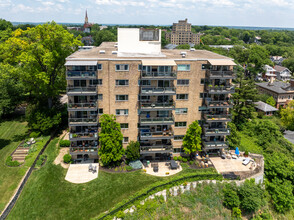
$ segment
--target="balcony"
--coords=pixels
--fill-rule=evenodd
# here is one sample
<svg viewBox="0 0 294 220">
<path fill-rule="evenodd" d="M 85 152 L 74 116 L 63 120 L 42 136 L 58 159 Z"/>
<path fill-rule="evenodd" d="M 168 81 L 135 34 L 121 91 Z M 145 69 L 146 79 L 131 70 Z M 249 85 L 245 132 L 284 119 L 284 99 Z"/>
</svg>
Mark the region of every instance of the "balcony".
<svg viewBox="0 0 294 220">
<path fill-rule="evenodd" d="M 97 103 L 93 102 L 91 103 L 68 103 L 68 111 L 87 111 L 85 110 L 92 111 L 96 111 L 97 109 Z"/>
<path fill-rule="evenodd" d="M 140 117 L 140 121 L 141 125 L 170 125 L 174 124 L 174 117 L 172 116 L 170 117 L 148 117 L 150 118 L 144 117 L 145 118 Z"/>
<path fill-rule="evenodd" d="M 172 130 L 162 131 L 154 132 L 150 132 L 150 130 L 148 129 L 141 129 L 140 134 L 140 140 L 151 140 L 168 139 L 172 139 L 174 136 L 174 134 Z"/>
<path fill-rule="evenodd" d="M 228 148 L 228 146 L 227 142 L 223 141 L 203 141 L 203 144 L 204 150 L 210 150 L 219 149 Z"/>
<path fill-rule="evenodd" d="M 176 88 L 174 87 L 141 87 L 141 95 L 176 95 Z"/>
<path fill-rule="evenodd" d="M 223 71 L 219 70 L 221 71 L 213 70 L 207 70 L 207 74 L 210 79 L 235 79 L 236 77 L 236 73 L 235 75 L 234 71 Z"/>
<path fill-rule="evenodd" d="M 67 80 L 80 79 L 96 79 L 97 77 L 97 75 L 95 71 L 72 71 L 68 70 L 66 73 L 66 78 Z"/>
<path fill-rule="evenodd" d="M 175 108 L 175 103 L 173 101 L 165 102 L 155 102 L 145 101 L 141 101 L 140 104 L 141 110 L 149 111 L 166 110 L 174 110 Z"/>
<path fill-rule="evenodd" d="M 142 71 L 141 74 L 141 78 L 144 79 L 154 80 L 169 79 L 173 80 L 177 78 L 177 73 L 175 72 L 150 72 Z"/>
<path fill-rule="evenodd" d="M 211 99 L 205 99 L 205 103 L 208 109 L 209 107 L 209 109 L 216 108 L 232 108 L 233 106 L 231 102 L 230 101 L 220 100 L 219 101 L 215 100 L 212 101 Z"/>
<path fill-rule="evenodd" d="M 96 86 L 94 87 L 78 87 L 68 86 L 67 89 L 67 95 L 71 96 L 84 95 L 82 96 L 87 95 L 97 95 L 97 90 Z"/>
<path fill-rule="evenodd" d="M 93 118 L 70 118 L 68 119 L 70 127 L 71 126 L 97 126 L 98 122 L 97 117 Z"/>
<path fill-rule="evenodd" d="M 151 145 L 147 146 L 140 146 L 140 154 L 161 153 L 169 153 L 173 152 L 173 148 L 172 145 Z"/>
<path fill-rule="evenodd" d="M 87 132 L 89 133 L 70 133 L 69 136 L 69 140 L 72 141 L 76 141 L 91 140 L 98 140 L 98 134 L 96 133 L 91 133 Z"/>
<path fill-rule="evenodd" d="M 221 136 L 230 135 L 230 129 L 228 128 L 204 128 L 204 135 L 208 137 L 211 136 Z"/>
<path fill-rule="evenodd" d="M 235 89 L 232 85 L 224 86 L 213 86 L 209 85 L 207 88 L 208 93 L 211 94 L 230 94 L 235 93 Z"/>
<path fill-rule="evenodd" d="M 227 122 L 231 121 L 231 114 L 214 114 L 208 113 L 210 114 L 205 114 L 204 117 L 205 118 L 207 122 Z"/>
<path fill-rule="evenodd" d="M 98 147 L 90 147 L 92 146 L 88 147 L 85 146 L 81 147 L 70 147 L 70 153 L 71 155 L 84 154 L 89 154 L 96 155 L 98 150 Z"/>
</svg>

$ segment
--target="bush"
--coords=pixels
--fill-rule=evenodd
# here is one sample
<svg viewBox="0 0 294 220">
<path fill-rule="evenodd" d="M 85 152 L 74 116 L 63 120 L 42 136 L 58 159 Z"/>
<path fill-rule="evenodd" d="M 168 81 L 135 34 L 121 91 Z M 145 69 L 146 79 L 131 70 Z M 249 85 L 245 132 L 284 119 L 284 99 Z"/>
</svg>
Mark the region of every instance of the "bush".
<svg viewBox="0 0 294 220">
<path fill-rule="evenodd" d="M 71 163 L 72 159 L 71 155 L 69 154 L 65 154 L 63 158 L 64 163 Z"/>
<path fill-rule="evenodd" d="M 35 131 L 30 133 L 30 138 L 36 138 L 40 136 L 41 135 L 40 132 L 37 132 Z"/>
<path fill-rule="evenodd" d="M 239 197 L 236 190 L 232 189 L 232 185 L 227 185 L 223 188 L 224 200 L 224 206 L 230 209 L 233 209 L 235 207 L 239 207 L 240 203 Z"/>
<path fill-rule="evenodd" d="M 178 157 L 178 161 L 182 161 L 183 158 L 180 156 Z"/>
<path fill-rule="evenodd" d="M 140 158 L 140 144 L 137 140 L 136 142 L 132 141 L 128 144 L 126 151 L 126 157 L 128 162 L 132 161 L 137 160 Z"/>
<path fill-rule="evenodd" d="M 176 161 L 179 159 L 177 158 L 179 157 L 175 156 L 172 158 Z"/>
<path fill-rule="evenodd" d="M 248 150 L 245 150 L 244 155 L 244 156 L 248 156 L 249 154 Z"/>
<path fill-rule="evenodd" d="M 38 160 L 37 159 L 36 165 L 40 167 L 43 163 L 45 161 L 46 157 L 45 155 L 41 155 Z"/>
<path fill-rule="evenodd" d="M 234 207 L 232 210 L 232 216 L 238 219 L 241 219 L 242 218 L 242 214 L 241 210 L 237 207 Z"/>
<path fill-rule="evenodd" d="M 126 170 L 129 171 L 133 170 L 134 169 L 130 166 L 126 166 Z"/>
<path fill-rule="evenodd" d="M 28 153 L 29 156 L 30 154 L 37 151 L 37 147 L 34 145 L 30 147 Z"/>
<path fill-rule="evenodd" d="M 69 147 L 70 145 L 70 141 L 68 140 L 62 140 L 59 142 L 59 146 L 62 147 Z"/>
<path fill-rule="evenodd" d="M 189 164 L 192 165 L 194 164 L 194 161 L 190 160 L 192 161 L 189 161 Z"/>
<path fill-rule="evenodd" d="M 186 163 L 188 161 L 187 158 L 182 158 L 182 162 Z"/>
<path fill-rule="evenodd" d="M 17 161 L 12 161 L 12 156 L 8 156 L 6 160 L 6 165 L 8 166 L 15 167 L 20 165 L 21 164 Z"/>
</svg>

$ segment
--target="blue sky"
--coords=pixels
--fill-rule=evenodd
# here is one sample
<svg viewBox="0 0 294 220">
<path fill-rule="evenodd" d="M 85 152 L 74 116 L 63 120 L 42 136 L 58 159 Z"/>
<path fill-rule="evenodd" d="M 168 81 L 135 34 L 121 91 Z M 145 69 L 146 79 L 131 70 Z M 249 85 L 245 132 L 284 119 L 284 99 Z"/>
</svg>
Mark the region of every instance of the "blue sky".
<svg viewBox="0 0 294 220">
<path fill-rule="evenodd" d="M 85 0 L 81 1 L 75 0 L 0 0 L 0 17 L 10 21 L 33 22 L 42 22 L 49 21 L 77 23 L 82 23 L 84 19 L 85 10 L 88 9 L 89 22 L 93 23 L 112 24 L 163 24 L 170 25 L 180 19 L 188 18 L 188 21 L 195 25 L 212 25 L 235 26 L 252 26 L 275 27 L 294 27 L 294 0 L 195 0 Z"/>
</svg>

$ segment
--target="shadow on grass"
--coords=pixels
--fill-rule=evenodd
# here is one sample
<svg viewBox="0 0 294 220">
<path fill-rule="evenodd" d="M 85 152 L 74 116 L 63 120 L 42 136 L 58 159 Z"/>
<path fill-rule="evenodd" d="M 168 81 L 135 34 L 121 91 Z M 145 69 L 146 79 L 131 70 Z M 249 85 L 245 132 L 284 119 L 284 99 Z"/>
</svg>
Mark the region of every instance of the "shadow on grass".
<svg viewBox="0 0 294 220">
<path fill-rule="evenodd" d="M 15 135 L 12 137 L 12 141 L 17 142 L 22 141 L 29 135 L 26 133 L 24 134 L 19 134 Z"/>
<path fill-rule="evenodd" d="M 11 143 L 11 141 L 6 139 L 0 139 L 0 150 L 5 147 L 9 144 Z"/>
</svg>

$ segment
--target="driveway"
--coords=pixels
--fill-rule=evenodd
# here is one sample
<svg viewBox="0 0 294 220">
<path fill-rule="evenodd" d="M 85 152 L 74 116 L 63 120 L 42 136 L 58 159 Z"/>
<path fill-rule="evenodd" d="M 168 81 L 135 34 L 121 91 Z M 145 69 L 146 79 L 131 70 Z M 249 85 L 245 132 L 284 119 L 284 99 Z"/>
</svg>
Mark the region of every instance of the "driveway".
<svg viewBox="0 0 294 220">
<path fill-rule="evenodd" d="M 98 163 L 92 163 L 92 166 L 96 166 L 96 172 L 89 172 L 89 170 L 88 169 L 90 164 L 70 164 L 69 168 L 66 175 L 65 180 L 69 181 L 70 182 L 79 184 L 80 183 L 85 183 L 97 178 L 98 177 L 99 165 Z"/>
</svg>

